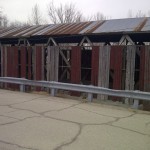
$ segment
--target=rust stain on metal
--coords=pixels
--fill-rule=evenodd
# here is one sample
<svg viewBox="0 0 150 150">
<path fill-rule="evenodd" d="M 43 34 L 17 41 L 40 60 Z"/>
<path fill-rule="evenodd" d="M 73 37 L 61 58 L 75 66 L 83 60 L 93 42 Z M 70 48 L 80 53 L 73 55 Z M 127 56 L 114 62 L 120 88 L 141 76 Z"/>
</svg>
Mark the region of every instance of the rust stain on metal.
<svg viewBox="0 0 150 150">
<path fill-rule="evenodd" d="M 92 33 L 94 31 L 103 24 L 106 22 L 104 21 L 100 21 L 102 22 L 97 22 L 97 24 L 90 29 L 85 32 L 86 33 Z"/>
<path fill-rule="evenodd" d="M 82 24 L 76 28 L 71 31 L 70 34 L 72 33 L 73 34 L 77 34 L 85 28 L 89 26 L 92 22 L 86 22 Z"/>
<path fill-rule="evenodd" d="M 134 31 L 141 31 L 142 29 L 145 25 L 148 19 L 146 17 L 135 29 Z"/>
</svg>

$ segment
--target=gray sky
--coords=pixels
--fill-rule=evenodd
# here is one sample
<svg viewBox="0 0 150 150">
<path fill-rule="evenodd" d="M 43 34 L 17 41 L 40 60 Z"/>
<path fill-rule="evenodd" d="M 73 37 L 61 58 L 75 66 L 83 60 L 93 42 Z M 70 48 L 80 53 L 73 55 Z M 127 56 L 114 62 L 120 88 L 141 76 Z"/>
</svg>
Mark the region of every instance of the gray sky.
<svg viewBox="0 0 150 150">
<path fill-rule="evenodd" d="M 61 3 L 68 3 L 72 2 L 76 5 L 77 9 L 81 11 L 84 15 L 85 16 L 91 15 L 97 12 L 101 12 L 102 13 L 106 16 L 113 18 L 123 18 L 127 17 L 127 16 L 129 9 L 132 10 L 133 14 L 137 12 L 139 10 L 146 14 L 150 11 L 150 0 L 141 0 L 143 1 L 135 0 L 53 0 L 56 5 L 58 5 Z M 11 21 L 17 20 L 22 21 L 27 21 L 27 20 L 31 13 L 32 7 L 37 3 L 39 6 L 42 13 L 44 17 L 48 19 L 47 12 L 47 5 L 49 4 L 50 0 L 0 0 L 0 7 L 2 7 L 4 12 L 7 16 Z"/>
</svg>

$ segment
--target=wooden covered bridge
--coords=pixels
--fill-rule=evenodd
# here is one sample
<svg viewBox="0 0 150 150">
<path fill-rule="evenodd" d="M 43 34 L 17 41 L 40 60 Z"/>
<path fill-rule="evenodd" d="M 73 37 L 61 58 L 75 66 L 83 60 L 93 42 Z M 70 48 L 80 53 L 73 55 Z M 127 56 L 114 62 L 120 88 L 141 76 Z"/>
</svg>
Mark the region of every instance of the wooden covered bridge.
<svg viewBox="0 0 150 150">
<path fill-rule="evenodd" d="M 128 19 L 118 19 L 114 20 L 98 21 L 64 24 L 57 24 L 43 25 L 7 28 L 0 29 L 0 77 L 14 77 L 25 78 L 33 80 L 42 80 L 55 81 L 79 84 L 92 85 L 106 87 L 114 89 L 150 91 L 150 22 L 150 18 L 132 18 Z M 16 88 L 12 85 L 8 85 L 4 88 Z"/>
</svg>

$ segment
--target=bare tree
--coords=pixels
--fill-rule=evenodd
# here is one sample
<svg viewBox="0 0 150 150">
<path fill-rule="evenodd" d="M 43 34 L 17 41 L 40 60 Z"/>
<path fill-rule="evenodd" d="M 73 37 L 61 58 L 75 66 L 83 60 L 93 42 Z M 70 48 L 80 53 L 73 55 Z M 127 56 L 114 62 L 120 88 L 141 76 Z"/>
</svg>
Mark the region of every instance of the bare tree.
<svg viewBox="0 0 150 150">
<path fill-rule="evenodd" d="M 61 5 L 57 7 L 56 4 L 55 6 L 52 0 L 48 6 L 48 14 L 51 22 L 55 24 L 58 23 L 67 23 L 80 22 L 82 20 L 82 16 L 83 17 L 81 12 L 76 9 L 75 5 L 71 3 L 69 4 L 59 4 Z"/>
<path fill-rule="evenodd" d="M 38 25 L 42 24 L 42 16 L 38 5 L 36 3 L 32 9 L 32 13 L 31 16 L 28 20 L 29 24 L 36 25 Z"/>
<path fill-rule="evenodd" d="M 102 20 L 106 20 L 107 18 L 103 13 L 97 12 L 97 13 L 93 15 L 93 20 L 96 21 Z"/>
<path fill-rule="evenodd" d="M 29 26 L 29 24 L 24 22 L 21 22 L 16 20 L 14 21 L 9 23 L 9 26 L 12 27 L 20 27 Z"/>
<path fill-rule="evenodd" d="M 136 18 L 145 17 L 147 16 L 140 10 L 136 13 Z"/>
<path fill-rule="evenodd" d="M 3 14 L 2 8 L 0 6 L 0 27 L 7 27 L 8 23 L 8 21 L 7 16 Z"/>
<path fill-rule="evenodd" d="M 112 18 L 107 16 L 106 16 L 102 13 L 100 12 L 98 12 L 90 16 L 84 18 L 84 21 L 94 21 L 107 20 Z"/>
<path fill-rule="evenodd" d="M 131 9 L 128 10 L 128 15 L 126 15 L 130 18 L 133 18 L 133 13 Z"/>
</svg>

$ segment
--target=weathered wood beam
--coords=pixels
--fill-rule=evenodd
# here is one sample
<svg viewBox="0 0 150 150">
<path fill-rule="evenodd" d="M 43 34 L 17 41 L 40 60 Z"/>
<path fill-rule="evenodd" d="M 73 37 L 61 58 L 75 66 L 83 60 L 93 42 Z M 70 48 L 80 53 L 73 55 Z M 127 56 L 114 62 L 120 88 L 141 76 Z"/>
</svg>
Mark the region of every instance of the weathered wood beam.
<svg viewBox="0 0 150 150">
<path fill-rule="evenodd" d="M 110 62 L 110 46 L 107 45 L 107 46 L 100 47 L 99 52 L 99 67 L 98 82 L 98 86 L 108 88 L 109 86 L 109 78 Z M 109 99 L 108 98 L 108 96 L 104 95 L 98 95 L 98 99 L 103 100 Z"/>
<path fill-rule="evenodd" d="M 134 90 L 134 82 L 135 66 L 135 60 L 136 50 L 136 46 L 132 45 L 133 46 L 127 46 L 127 50 L 126 65 L 126 75 L 125 86 L 125 90 Z M 128 98 L 126 98 L 125 101 L 126 104 L 132 104 L 133 102 L 133 100 Z"/>
</svg>

